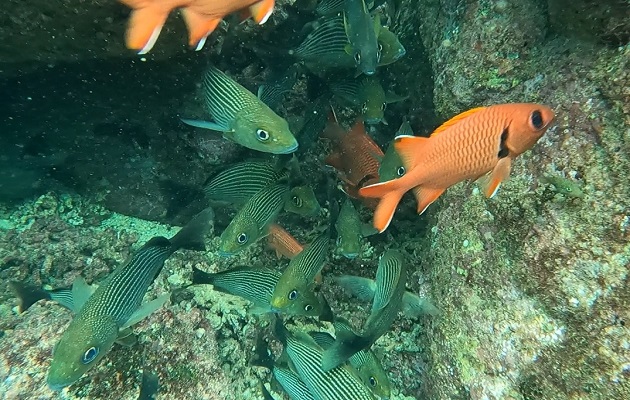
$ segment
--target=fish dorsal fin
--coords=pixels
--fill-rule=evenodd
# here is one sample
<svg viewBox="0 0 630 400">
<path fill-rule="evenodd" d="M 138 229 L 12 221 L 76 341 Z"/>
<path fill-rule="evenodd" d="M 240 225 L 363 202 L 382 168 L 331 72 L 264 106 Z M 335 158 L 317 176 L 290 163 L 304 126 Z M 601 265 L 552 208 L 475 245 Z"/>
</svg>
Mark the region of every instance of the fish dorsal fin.
<svg viewBox="0 0 630 400">
<path fill-rule="evenodd" d="M 126 328 L 134 325 L 154 312 L 163 306 L 165 302 L 169 300 L 171 294 L 166 293 L 148 302 L 141 305 L 131 316 L 120 329 L 121 331 Z"/>
<path fill-rule="evenodd" d="M 73 299 L 72 310 L 75 314 L 79 312 L 92 294 L 93 294 L 96 288 L 97 287 L 88 285 L 84 278 L 80 276 L 74 279 L 72 287 L 72 297 Z"/>
<path fill-rule="evenodd" d="M 460 121 L 468 117 L 473 114 L 482 110 L 487 107 L 477 107 L 461 113 L 450 119 L 445 122 L 433 131 L 431 137 L 435 136 L 450 127 L 456 124 Z"/>
<path fill-rule="evenodd" d="M 420 152 L 418 150 L 427 144 L 430 138 L 410 136 L 397 136 L 394 141 L 394 148 L 400 157 L 406 170 L 409 171 L 417 164 L 417 157 Z"/>
<path fill-rule="evenodd" d="M 377 38 L 379 37 L 381 28 L 382 28 L 380 13 L 376 13 L 373 18 L 375 34 Z"/>
</svg>

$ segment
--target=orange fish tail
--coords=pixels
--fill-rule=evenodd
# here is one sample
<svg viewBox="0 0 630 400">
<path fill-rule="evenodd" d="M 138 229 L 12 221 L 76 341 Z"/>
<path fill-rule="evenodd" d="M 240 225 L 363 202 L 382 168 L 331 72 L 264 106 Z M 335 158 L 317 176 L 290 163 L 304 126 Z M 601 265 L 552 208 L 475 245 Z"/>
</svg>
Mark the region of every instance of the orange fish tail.
<svg viewBox="0 0 630 400">
<path fill-rule="evenodd" d="M 182 11 L 189 33 L 189 46 L 195 48 L 196 52 L 202 49 L 208 36 L 213 32 L 220 22 L 222 18 L 208 18 L 188 8 L 182 9 Z"/>
<path fill-rule="evenodd" d="M 379 232 L 383 232 L 387 228 L 391 221 L 399 203 L 406 190 L 398 187 L 396 180 L 376 184 L 362 188 L 358 191 L 360 196 L 368 198 L 379 198 L 380 200 L 375 210 L 373 225 Z"/>
<path fill-rule="evenodd" d="M 255 22 L 259 24 L 264 24 L 268 19 L 272 13 L 275 5 L 275 0 L 263 0 L 249 7 L 249 11 L 251 14 Z"/>
<path fill-rule="evenodd" d="M 122 1 L 134 9 L 131 13 L 126 34 L 126 46 L 130 49 L 136 50 L 140 54 L 146 54 L 151 50 L 156 41 L 167 18 L 170 11 L 153 3 L 137 2 L 126 0 Z M 139 5 L 141 8 L 133 8 Z"/>
</svg>

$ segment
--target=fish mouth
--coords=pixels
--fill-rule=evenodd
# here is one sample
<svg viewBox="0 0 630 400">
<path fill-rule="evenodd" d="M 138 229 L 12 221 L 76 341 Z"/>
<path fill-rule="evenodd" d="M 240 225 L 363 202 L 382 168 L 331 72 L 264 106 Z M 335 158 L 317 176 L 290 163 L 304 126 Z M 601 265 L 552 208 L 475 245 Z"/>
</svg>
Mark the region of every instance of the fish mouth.
<svg viewBox="0 0 630 400">
<path fill-rule="evenodd" d="M 357 253 L 343 253 L 343 256 L 351 260 L 352 260 L 358 257 L 359 254 Z"/>
<path fill-rule="evenodd" d="M 296 141 L 288 147 L 276 153 L 277 154 L 289 154 L 295 152 L 298 148 L 299 145 L 297 141 Z"/>
<path fill-rule="evenodd" d="M 221 258 L 222 257 L 226 258 L 234 255 L 235 253 L 227 251 L 222 250 L 218 250 L 218 254 Z"/>
<path fill-rule="evenodd" d="M 50 389 L 54 391 L 60 391 L 64 389 L 65 387 L 69 386 L 75 382 L 77 381 L 75 380 L 69 380 L 61 381 L 51 380 L 49 377 L 47 380 L 47 384 Z"/>
</svg>

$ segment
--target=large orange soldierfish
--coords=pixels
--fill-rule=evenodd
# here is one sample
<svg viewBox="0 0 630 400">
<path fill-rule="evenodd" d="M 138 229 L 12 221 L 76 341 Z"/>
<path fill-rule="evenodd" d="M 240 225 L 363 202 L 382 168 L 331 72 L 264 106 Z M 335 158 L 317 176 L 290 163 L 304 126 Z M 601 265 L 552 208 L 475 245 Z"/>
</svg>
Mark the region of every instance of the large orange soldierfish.
<svg viewBox="0 0 630 400">
<path fill-rule="evenodd" d="M 129 22 L 126 37 L 126 44 L 128 48 L 136 50 L 141 54 L 149 53 L 155 42 L 170 12 L 177 8 L 181 8 L 189 33 L 189 45 L 199 50 L 203 47 L 206 39 L 213 31 L 222 19 L 227 15 L 238 10 L 247 9 L 245 13 L 250 14 L 258 24 L 263 24 L 268 19 L 272 12 L 275 4 L 275 0 L 118 0 L 133 9 Z"/>
<path fill-rule="evenodd" d="M 450 186 L 467 179 L 477 179 L 489 173 L 482 183 L 486 197 L 491 197 L 495 194 L 501 182 L 508 178 L 513 159 L 529 149 L 540 139 L 554 118 L 552 109 L 542 105 L 529 103 L 517 103 L 496 105 L 472 109 L 456 116 L 437 128 L 429 138 L 406 136 L 397 137 L 394 144 L 407 170 L 406 174 L 397 179 L 364 187 L 358 191 L 361 196 L 381 199 L 374 213 L 374 227 L 381 232 L 387 228 L 404 193 L 412 189 L 418 203 L 419 215 Z"/>
</svg>

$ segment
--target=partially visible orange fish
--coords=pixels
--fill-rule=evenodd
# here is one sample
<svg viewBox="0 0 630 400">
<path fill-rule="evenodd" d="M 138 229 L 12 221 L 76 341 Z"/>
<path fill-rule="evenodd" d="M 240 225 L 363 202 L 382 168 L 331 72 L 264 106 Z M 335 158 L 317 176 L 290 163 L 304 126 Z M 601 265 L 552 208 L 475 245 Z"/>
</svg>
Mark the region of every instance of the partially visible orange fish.
<svg viewBox="0 0 630 400">
<path fill-rule="evenodd" d="M 378 182 L 379 178 L 378 172 L 384 153 L 366 132 L 363 121 L 359 119 L 350 131 L 346 132 L 336 121 L 329 121 L 327 129 L 321 134 L 332 141 L 333 152 L 326 158 L 325 163 L 335 168 L 341 180 L 345 183 L 344 190 L 349 196 L 362 200 L 367 207 L 374 208 L 375 203 L 360 196 L 358 191 L 360 187 Z"/>
<path fill-rule="evenodd" d="M 278 258 L 282 256 L 291 259 L 302 251 L 303 247 L 292 235 L 279 225 L 274 223 L 269 228 L 267 239 L 268 245 L 273 249 L 274 249 Z"/>
<path fill-rule="evenodd" d="M 374 213 L 374 227 L 381 232 L 387 228 L 404 193 L 412 189 L 418 203 L 419 215 L 450 186 L 467 179 L 477 179 L 488 174 L 482 182 L 486 197 L 492 197 L 497 191 L 501 182 L 508 178 L 513 159 L 529 149 L 541 138 L 554 118 L 554 112 L 546 106 L 530 103 L 516 103 L 489 106 L 472 109 L 456 116 L 437 128 L 429 138 L 408 136 L 400 136 L 396 138 L 394 145 L 402 160 L 407 172 L 401 178 L 361 188 L 359 194 L 366 197 L 381 199 Z"/>
<path fill-rule="evenodd" d="M 258 24 L 263 24 L 268 19 L 272 12 L 275 4 L 275 0 L 118 0 L 133 9 L 129 22 L 126 37 L 126 44 L 128 48 L 136 50 L 141 54 L 149 53 L 155 42 L 170 12 L 177 8 L 182 8 L 182 13 L 189 32 L 189 45 L 197 50 L 202 48 L 207 38 L 226 15 L 247 8 L 244 15 L 251 15 Z"/>
</svg>

